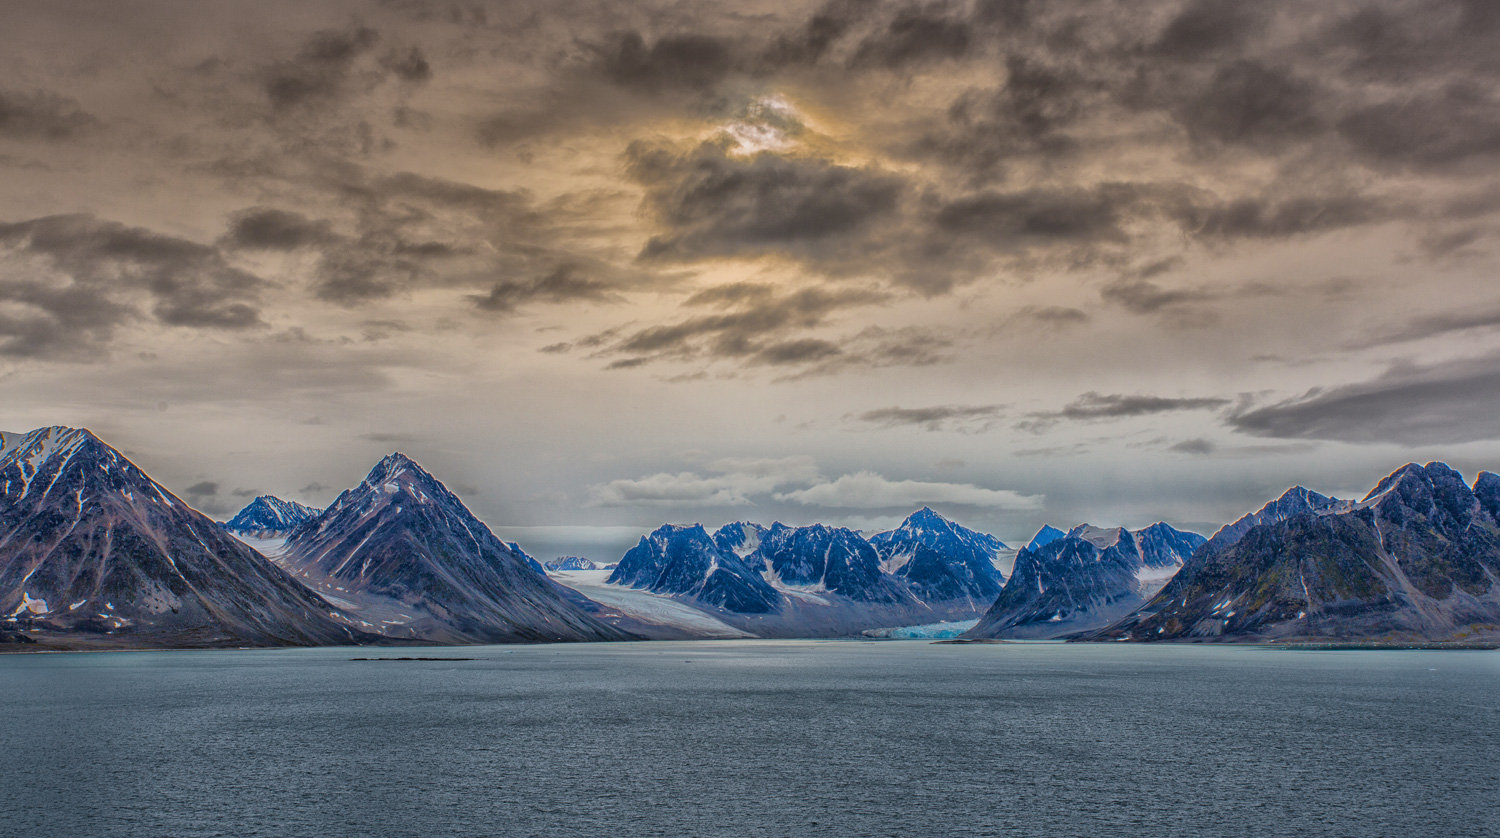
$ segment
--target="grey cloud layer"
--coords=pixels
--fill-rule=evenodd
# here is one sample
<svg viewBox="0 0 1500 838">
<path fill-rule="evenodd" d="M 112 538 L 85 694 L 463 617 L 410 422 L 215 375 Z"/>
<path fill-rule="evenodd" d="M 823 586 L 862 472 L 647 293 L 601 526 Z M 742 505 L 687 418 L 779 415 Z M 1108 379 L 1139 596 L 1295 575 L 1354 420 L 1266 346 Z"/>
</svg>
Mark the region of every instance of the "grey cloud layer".
<svg viewBox="0 0 1500 838">
<path fill-rule="evenodd" d="M 1398 365 L 1371 381 L 1308 392 L 1301 397 L 1236 412 L 1228 419 L 1231 427 L 1244 433 L 1265 437 L 1414 445 L 1500 439 L 1500 428 L 1494 420 L 1500 413 L 1500 357 L 1490 356 L 1455 360 L 1427 366 Z"/>
</svg>

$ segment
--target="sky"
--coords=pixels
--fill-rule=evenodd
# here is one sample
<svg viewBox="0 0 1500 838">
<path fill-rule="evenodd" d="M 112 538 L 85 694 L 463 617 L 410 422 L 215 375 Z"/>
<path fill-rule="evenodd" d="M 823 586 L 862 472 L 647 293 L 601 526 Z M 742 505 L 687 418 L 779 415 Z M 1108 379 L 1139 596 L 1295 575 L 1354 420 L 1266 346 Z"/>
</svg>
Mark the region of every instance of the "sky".
<svg viewBox="0 0 1500 838">
<path fill-rule="evenodd" d="M 747 520 L 887 529 L 920 505 L 1019 543 L 1043 523 L 1142 526 L 1159 520 L 1207 533 L 1297 484 L 1349 498 L 1408 461 L 1443 460 L 1469 475 L 1500 466 L 1500 5 L 1487 0 L 1392 2 L 853 2 L 428 2 L 10 2 L 0 17 L 0 427 L 88 426 L 197 508 L 222 520 L 258 493 L 324 506 L 393 449 L 419 460 L 501 535 L 544 557 L 572 552 L 609 561 L 657 524 Z"/>
</svg>

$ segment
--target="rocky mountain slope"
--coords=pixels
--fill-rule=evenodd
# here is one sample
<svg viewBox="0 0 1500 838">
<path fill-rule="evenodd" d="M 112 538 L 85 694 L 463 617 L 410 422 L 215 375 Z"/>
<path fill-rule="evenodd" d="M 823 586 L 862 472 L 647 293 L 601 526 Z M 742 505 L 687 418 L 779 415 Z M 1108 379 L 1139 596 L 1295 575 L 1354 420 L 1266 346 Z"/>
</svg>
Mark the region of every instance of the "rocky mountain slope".
<svg viewBox="0 0 1500 838">
<path fill-rule="evenodd" d="M 911 515 L 897 529 L 873 536 L 870 541 L 881 557 L 883 569 L 906 582 L 916 597 L 925 602 L 967 601 L 979 612 L 992 604 L 1003 586 L 1004 576 L 995 565 L 998 554 L 1007 548 L 1003 542 L 993 536 L 965 528 L 924 507 Z"/>
<path fill-rule="evenodd" d="M 342 493 L 323 513 L 294 529 L 278 561 L 298 578 L 357 615 L 367 630 L 393 637 L 448 643 L 626 640 L 631 635 L 595 617 L 530 566 L 523 555 L 502 542 L 443 485 L 410 459 L 396 452 L 380 461 L 360 484 Z"/>
<path fill-rule="evenodd" d="M 1105 630 L 1087 636 L 1094 639 L 1161 640 L 1212 639 L 1228 640 L 1459 641 L 1500 637 L 1500 476 L 1481 472 L 1472 488 L 1450 467 L 1436 462 L 1423 466 L 1408 464 L 1384 479 L 1359 503 L 1340 502 L 1296 489 L 1259 511 L 1248 527 L 1222 530 L 1160 593 L 1136 613 Z"/>
<path fill-rule="evenodd" d="M 49 427 L 23 434 L 0 433 L 0 613 L 8 630 L 52 647 L 188 647 L 345 644 L 365 639 L 344 622 L 337 609 L 151 479 L 126 457 L 83 428 Z"/>
<path fill-rule="evenodd" d="M 753 635 L 783 637 L 856 635 L 865 630 L 977 618 L 999 589 L 1000 574 L 992 560 L 992 551 L 1006 549 L 996 538 L 957 526 L 928 509 L 912 515 L 903 527 L 879 539 L 881 549 L 854 530 L 820 525 L 793 527 L 778 523 L 769 527 L 747 522 L 728 523 L 710 535 L 701 525 L 660 527 L 625 555 L 608 579 L 609 584 L 651 592 L 702 608 L 716 621 Z"/>
<path fill-rule="evenodd" d="M 234 533 L 260 538 L 285 538 L 295 527 L 319 514 L 320 510 L 297 503 L 266 495 L 257 497 L 223 525 L 224 529 Z"/>
<path fill-rule="evenodd" d="M 1101 528 L 1083 524 L 1056 538 L 1045 530 L 1018 554 L 1014 570 L 996 600 L 974 628 L 964 635 L 973 638 L 1054 638 L 1107 625 L 1127 615 L 1150 599 L 1184 564 L 1194 549 L 1206 541 L 1201 535 L 1179 531 L 1161 522 L 1136 532 L 1121 528 Z"/>
</svg>

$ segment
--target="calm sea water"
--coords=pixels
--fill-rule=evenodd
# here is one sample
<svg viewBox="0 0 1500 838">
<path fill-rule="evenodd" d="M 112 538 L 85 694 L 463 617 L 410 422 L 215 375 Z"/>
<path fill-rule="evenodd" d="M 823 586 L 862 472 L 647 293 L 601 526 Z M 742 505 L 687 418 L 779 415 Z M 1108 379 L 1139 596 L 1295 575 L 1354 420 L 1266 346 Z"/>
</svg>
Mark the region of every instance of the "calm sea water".
<svg viewBox="0 0 1500 838">
<path fill-rule="evenodd" d="M 311 650 L 0 656 L 0 834 L 33 837 L 404 836 L 1013 836 L 1500 836 L 1500 652 L 1308 652 L 1271 649 L 1057 645 L 950 646 L 913 642 L 756 642 L 752 641 L 420 650 Z M 351 662 L 351 656 L 475 656 L 466 662 Z"/>
</svg>

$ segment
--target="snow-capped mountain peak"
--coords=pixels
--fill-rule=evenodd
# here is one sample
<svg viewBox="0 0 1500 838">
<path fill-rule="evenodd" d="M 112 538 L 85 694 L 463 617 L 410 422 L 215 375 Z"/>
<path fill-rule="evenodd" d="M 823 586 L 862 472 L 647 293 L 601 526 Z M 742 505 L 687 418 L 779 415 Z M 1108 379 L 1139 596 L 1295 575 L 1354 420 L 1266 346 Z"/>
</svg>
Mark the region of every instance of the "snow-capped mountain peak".
<svg viewBox="0 0 1500 838">
<path fill-rule="evenodd" d="M 273 496 L 265 495 L 255 499 L 224 524 L 224 528 L 232 532 L 251 534 L 287 533 L 304 522 L 318 515 L 320 510 L 291 501 L 287 501 Z"/>
<path fill-rule="evenodd" d="M 1067 533 L 1050 525 L 1043 525 L 1028 543 L 1025 549 L 1032 550 L 1036 550 L 1057 539 L 1066 537 Z"/>
</svg>

